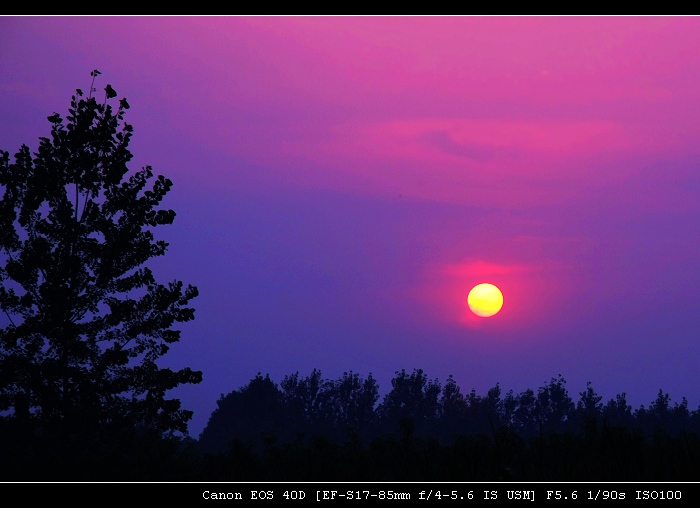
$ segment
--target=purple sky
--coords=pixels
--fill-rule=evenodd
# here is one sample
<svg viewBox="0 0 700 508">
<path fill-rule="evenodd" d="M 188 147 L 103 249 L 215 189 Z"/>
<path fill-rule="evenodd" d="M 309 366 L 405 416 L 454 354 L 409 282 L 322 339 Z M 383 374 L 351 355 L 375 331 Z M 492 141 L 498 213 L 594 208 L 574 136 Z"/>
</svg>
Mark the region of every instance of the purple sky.
<svg viewBox="0 0 700 508">
<path fill-rule="evenodd" d="M 195 321 L 182 326 L 183 339 L 161 363 L 203 370 L 204 382 L 175 391 L 196 414 L 189 431 L 197 437 L 220 395 L 242 386 L 260 370 L 279 382 L 286 373 L 308 375 L 313 367 L 332 379 L 349 370 L 376 377 L 385 393 L 395 370 L 419 368 L 442 382 L 451 373 L 462 388 L 483 394 L 498 381 L 505 390 L 535 389 L 561 372 L 574 399 L 589 380 L 606 401 L 623 390 L 635 407 L 652 401 L 661 387 L 677 402 L 685 395 L 694 409 L 700 404 L 700 346 L 700 59 L 700 18 L 6 18 L 0 20 L 0 147 L 14 154 L 23 142 L 34 150 L 51 129 L 46 117 L 55 111 L 64 115 L 75 88 L 88 89 L 91 69 L 99 68 L 98 90 L 110 83 L 132 105 L 126 120 L 134 126 L 132 170 L 148 164 L 175 182 L 166 204 L 178 213 L 174 224 L 156 234 L 171 242 L 169 253 L 151 264 L 163 283 L 177 278 L 200 288 Z M 478 318 L 466 308 L 467 291 L 480 282 L 496 283 L 504 294 L 504 309 L 493 318 Z"/>
</svg>

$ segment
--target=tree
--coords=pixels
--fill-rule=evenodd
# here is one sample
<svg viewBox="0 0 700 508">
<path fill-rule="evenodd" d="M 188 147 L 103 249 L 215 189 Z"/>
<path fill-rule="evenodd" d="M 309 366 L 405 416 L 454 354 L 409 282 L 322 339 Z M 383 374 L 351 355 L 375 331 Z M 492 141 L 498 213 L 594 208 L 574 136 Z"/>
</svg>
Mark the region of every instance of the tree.
<svg viewBox="0 0 700 508">
<path fill-rule="evenodd" d="M 517 395 L 510 401 L 507 393 L 506 402 L 509 403 L 513 402 L 512 415 L 513 426 L 515 431 L 525 436 L 531 436 L 536 434 L 537 430 L 537 408 L 535 395 L 533 389 L 526 389 L 525 391 Z"/>
<path fill-rule="evenodd" d="M 221 397 L 217 402 L 217 407 L 211 415 L 208 422 L 199 439 L 200 447 L 205 451 L 211 453 L 222 453 L 228 451 L 235 439 L 262 452 L 264 439 L 274 436 L 275 441 L 280 438 L 280 434 L 284 434 L 287 416 L 283 395 L 276 384 L 271 380 L 268 373 L 264 378 L 259 372 L 248 384 Z M 282 441 L 287 437 L 282 435 Z"/>
<path fill-rule="evenodd" d="M 467 418 L 468 404 L 458 385 L 450 373 L 443 387 L 439 402 L 439 419 L 442 432 L 441 439 L 445 442 L 457 435 L 467 433 L 467 429 L 465 423 Z"/>
<path fill-rule="evenodd" d="M 617 394 L 615 399 L 610 399 L 602 410 L 604 421 L 607 425 L 614 426 L 628 427 L 632 425 L 633 421 L 632 407 L 628 403 L 626 399 L 626 393 L 622 392 L 621 394 Z"/>
<path fill-rule="evenodd" d="M 330 426 L 332 418 L 329 405 L 327 403 L 329 389 L 333 386 L 332 382 L 323 379 L 320 370 L 314 368 L 310 376 L 300 379 L 298 372 L 294 374 L 285 376 L 280 385 L 290 419 L 289 423 L 296 427 L 296 431 L 301 433 L 303 429 L 312 433 L 317 433 L 322 429 Z"/>
<path fill-rule="evenodd" d="M 391 380 L 392 390 L 386 394 L 377 411 L 386 429 L 391 429 L 398 424 L 403 428 L 415 429 L 417 434 L 424 435 L 431 434 L 439 414 L 439 403 L 438 398 L 441 392 L 441 387 L 437 379 L 430 381 L 421 369 L 415 369 L 409 376 L 403 368 L 401 372 L 395 371 L 395 377 Z M 412 419 L 412 427 L 405 422 Z"/>
<path fill-rule="evenodd" d="M 367 442 L 374 426 L 375 406 L 379 396 L 378 385 L 371 373 L 365 379 L 355 372 L 344 372 L 342 377 L 328 384 L 326 400 L 329 407 L 328 411 L 333 419 L 333 424 L 337 433 L 348 434 L 355 436 L 362 442 Z"/>
<path fill-rule="evenodd" d="M 173 183 L 161 175 L 154 180 L 150 165 L 129 175 L 127 165 L 132 157 L 128 147 L 134 129 L 122 119 L 130 104 L 122 98 L 116 111 L 109 102 L 118 94 L 108 84 L 101 104 L 92 95 L 96 69 L 88 98 L 78 89 L 72 99 L 66 121 L 57 113 L 50 116 L 51 138 L 41 137 L 38 151 L 32 155 L 24 144 L 11 164 L 8 152 L 0 151 L 0 308 L 8 323 L 0 332 L 0 414 L 5 421 L 19 421 L 41 434 L 88 433 L 110 427 L 150 429 L 166 436 L 185 432 L 193 412 L 182 409 L 178 399 L 167 399 L 165 392 L 181 384 L 201 382 L 201 373 L 187 368 L 176 371 L 158 366 L 157 362 L 181 336 L 172 324 L 193 320 L 194 310 L 187 303 L 198 294 L 197 289 L 177 281 L 159 285 L 145 262 L 165 254 L 168 243 L 154 239 L 152 228 L 173 223 L 175 211 L 158 208 Z"/>
<path fill-rule="evenodd" d="M 572 415 L 575 407 L 573 402 L 569 395 L 565 386 L 566 382 L 564 378 L 560 374 L 557 379 L 551 378 L 549 384 L 539 388 L 535 406 L 535 412 L 540 428 L 556 432 L 562 431 Z"/>
<path fill-rule="evenodd" d="M 590 435 L 594 435 L 598 422 L 602 417 L 603 411 L 602 396 L 598 395 L 592 387 L 592 383 L 588 380 L 585 391 L 579 392 L 580 398 L 577 403 L 575 413 L 579 424 L 584 431 Z"/>
</svg>

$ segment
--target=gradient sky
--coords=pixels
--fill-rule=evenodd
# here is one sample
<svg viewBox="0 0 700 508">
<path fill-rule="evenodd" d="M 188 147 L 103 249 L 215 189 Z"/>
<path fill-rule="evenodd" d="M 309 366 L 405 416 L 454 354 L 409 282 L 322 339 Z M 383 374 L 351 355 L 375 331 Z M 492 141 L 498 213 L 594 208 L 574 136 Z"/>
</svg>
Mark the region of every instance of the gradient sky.
<svg viewBox="0 0 700 508">
<path fill-rule="evenodd" d="M 175 279 L 198 286 L 195 321 L 181 326 L 183 337 L 161 364 L 203 370 L 204 382 L 174 391 L 195 414 L 189 430 L 195 438 L 204 427 L 219 395 L 241 387 L 259 371 L 279 382 L 284 375 L 319 368 L 325 377 L 336 378 L 350 370 L 377 378 L 384 394 L 396 370 L 420 368 L 442 382 L 452 373 L 463 390 L 483 394 L 498 381 L 505 390 L 535 389 L 561 373 L 574 400 L 590 380 L 605 401 L 624 391 L 635 408 L 653 400 L 661 387 L 677 403 L 685 395 L 694 410 L 700 403 L 700 269 L 700 18 L 6 18 L 0 18 L 0 147 L 14 154 L 23 142 L 37 150 L 39 137 L 50 134 L 49 114 L 65 113 L 75 88 L 89 89 L 91 69 L 99 68 L 98 91 L 109 83 L 133 106 L 125 119 L 134 126 L 132 170 L 148 164 L 175 182 L 165 205 L 178 212 L 174 225 L 156 230 L 156 236 L 170 241 L 169 254 L 150 263 L 162 283 Z M 482 281 L 496 284 L 504 293 L 503 311 L 491 318 L 477 318 L 465 307 L 469 289 Z"/>
</svg>

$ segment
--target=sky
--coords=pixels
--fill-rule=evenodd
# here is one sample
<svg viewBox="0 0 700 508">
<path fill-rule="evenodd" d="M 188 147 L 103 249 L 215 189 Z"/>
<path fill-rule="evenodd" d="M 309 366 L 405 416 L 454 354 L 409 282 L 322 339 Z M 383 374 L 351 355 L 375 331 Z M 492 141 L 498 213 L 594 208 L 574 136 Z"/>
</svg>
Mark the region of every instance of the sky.
<svg viewBox="0 0 700 508">
<path fill-rule="evenodd" d="M 535 390 L 561 373 L 575 401 L 589 380 L 605 401 L 624 391 L 633 406 L 648 405 L 662 388 L 677 403 L 685 395 L 692 410 L 700 406 L 700 346 L 700 59 L 700 18 L 650 17 L 354 17 L 43 18 L 1 17 L 0 28 L 0 148 L 14 154 L 23 143 L 36 151 L 39 137 L 50 134 L 49 114 L 65 114 L 75 88 L 89 89 L 92 69 L 101 71 L 95 86 L 101 91 L 108 83 L 132 105 L 125 119 L 134 126 L 132 171 L 147 165 L 175 182 L 163 206 L 176 210 L 175 224 L 155 229 L 156 237 L 170 242 L 168 254 L 149 263 L 162 284 L 176 279 L 199 288 L 194 321 L 179 326 L 183 337 L 160 362 L 162 366 L 203 370 L 203 382 L 172 391 L 195 414 L 189 429 L 194 438 L 202 431 L 220 395 L 242 387 L 260 371 L 279 383 L 286 374 L 309 375 L 314 367 L 333 380 L 349 370 L 376 378 L 384 395 L 396 370 L 418 368 L 443 383 L 451 373 L 462 389 L 483 394 L 497 383 L 506 391 Z M 505 297 L 502 310 L 491 318 L 476 317 L 465 304 L 469 289 L 483 281 L 497 285 Z"/>
</svg>

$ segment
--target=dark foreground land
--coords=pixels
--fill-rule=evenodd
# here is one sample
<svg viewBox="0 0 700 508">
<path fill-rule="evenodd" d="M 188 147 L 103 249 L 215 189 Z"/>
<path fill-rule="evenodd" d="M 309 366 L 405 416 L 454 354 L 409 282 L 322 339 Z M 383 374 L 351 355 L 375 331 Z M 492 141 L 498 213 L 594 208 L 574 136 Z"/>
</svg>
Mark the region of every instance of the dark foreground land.
<svg viewBox="0 0 700 508">
<path fill-rule="evenodd" d="M 226 453 L 203 453 L 193 440 L 171 440 L 148 436 L 132 436 L 129 443 L 102 444 L 93 440 L 93 449 L 80 442 L 51 443 L 43 439 L 29 443 L 3 441 L 1 475 L 2 481 L 119 481 L 478 481 L 697 481 L 700 476 L 700 440 L 695 432 L 683 431 L 673 436 L 660 428 L 649 435 L 640 430 L 623 427 L 591 426 L 584 435 L 549 433 L 525 439 L 505 428 L 498 429 L 494 438 L 482 434 L 456 436 L 451 444 L 442 444 L 436 439 L 405 436 L 387 436 L 375 439 L 366 446 L 351 440 L 341 444 L 324 437 L 312 436 L 307 443 L 276 444 L 270 435 L 260 452 L 251 444 L 235 440 Z"/>
<path fill-rule="evenodd" d="M 402 370 L 392 382 L 392 390 L 379 405 L 376 382 L 350 373 L 335 381 L 321 379 L 319 371 L 306 378 L 288 375 L 279 386 L 259 375 L 245 386 L 222 397 L 199 439 L 163 436 L 146 429 L 113 427 L 81 432 L 75 429 L 53 429 L 48 433 L 12 418 L 0 419 L 0 480 L 154 481 L 698 481 L 700 477 L 700 413 L 688 410 L 686 400 L 671 405 L 669 395 L 660 391 L 656 400 L 633 411 L 621 394 L 604 405 L 589 384 L 576 403 L 569 396 L 561 376 L 535 391 L 502 395 L 498 385 L 482 398 L 473 392 L 464 396 L 451 378 L 442 387 L 418 370 L 409 375 Z"/>
</svg>

